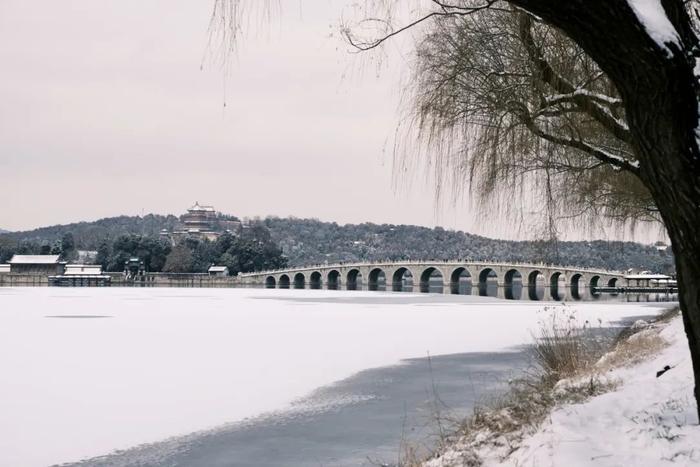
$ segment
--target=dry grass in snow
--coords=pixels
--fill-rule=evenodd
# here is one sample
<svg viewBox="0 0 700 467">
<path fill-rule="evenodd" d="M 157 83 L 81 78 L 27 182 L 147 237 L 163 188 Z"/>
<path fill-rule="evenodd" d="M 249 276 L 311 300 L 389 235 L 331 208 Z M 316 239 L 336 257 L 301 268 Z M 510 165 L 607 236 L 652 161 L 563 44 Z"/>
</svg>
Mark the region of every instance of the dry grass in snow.
<svg viewBox="0 0 700 467">
<path fill-rule="evenodd" d="M 663 314 L 652 323 L 637 322 L 612 343 L 587 322 L 580 323 L 572 310 L 550 310 L 551 317 L 546 318 L 535 341 L 534 354 L 540 370 L 526 378 L 514 382 L 510 393 L 486 407 L 480 408 L 447 440 L 433 458 L 422 464 L 429 467 L 500 465 L 518 467 L 579 465 L 620 466 L 690 465 L 700 461 L 700 428 L 697 423 L 692 395 L 693 381 L 686 341 L 677 309 Z M 668 365 L 672 369 L 657 378 L 655 373 Z"/>
</svg>

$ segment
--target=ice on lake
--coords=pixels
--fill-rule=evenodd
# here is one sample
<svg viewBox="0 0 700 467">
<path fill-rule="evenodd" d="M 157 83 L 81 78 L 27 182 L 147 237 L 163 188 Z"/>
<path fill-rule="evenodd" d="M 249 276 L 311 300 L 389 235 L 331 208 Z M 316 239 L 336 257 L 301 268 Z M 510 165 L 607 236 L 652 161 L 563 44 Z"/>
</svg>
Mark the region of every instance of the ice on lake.
<svg viewBox="0 0 700 467">
<path fill-rule="evenodd" d="M 528 343 L 543 316 L 544 303 L 504 301 L 490 298 L 366 292 L 235 289 L 143 289 L 115 288 L 95 289 L 17 288 L 0 291 L 0 465 L 36 466 L 73 461 L 224 424 L 291 407 L 293 402 L 318 388 L 366 369 L 395 364 L 403 359 L 471 352 L 499 352 Z M 656 312 L 669 304 L 586 302 L 572 305 L 581 319 L 606 323 Z"/>
</svg>

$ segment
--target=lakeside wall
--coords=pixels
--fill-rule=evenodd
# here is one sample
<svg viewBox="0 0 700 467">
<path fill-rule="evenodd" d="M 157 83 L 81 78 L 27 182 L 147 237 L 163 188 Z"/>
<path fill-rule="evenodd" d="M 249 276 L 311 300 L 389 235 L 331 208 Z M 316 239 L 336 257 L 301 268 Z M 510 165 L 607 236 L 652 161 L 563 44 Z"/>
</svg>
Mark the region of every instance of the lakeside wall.
<svg viewBox="0 0 700 467">
<path fill-rule="evenodd" d="M 180 274 L 158 273 L 149 273 L 134 279 L 128 279 L 121 273 L 104 273 L 111 277 L 109 286 L 116 287 L 189 287 L 212 288 L 222 288 L 241 287 L 242 285 L 237 277 L 225 276 L 210 276 L 206 274 Z M 0 287 L 49 287 L 49 280 L 48 276 L 25 274 L 2 273 L 0 277 Z"/>
<path fill-rule="evenodd" d="M 112 277 L 111 286 L 124 287 L 187 287 L 210 288 L 221 288 L 242 287 L 240 279 L 234 276 L 211 276 L 207 274 L 150 273 L 127 280 L 123 274 L 119 273 L 106 273 Z"/>
</svg>

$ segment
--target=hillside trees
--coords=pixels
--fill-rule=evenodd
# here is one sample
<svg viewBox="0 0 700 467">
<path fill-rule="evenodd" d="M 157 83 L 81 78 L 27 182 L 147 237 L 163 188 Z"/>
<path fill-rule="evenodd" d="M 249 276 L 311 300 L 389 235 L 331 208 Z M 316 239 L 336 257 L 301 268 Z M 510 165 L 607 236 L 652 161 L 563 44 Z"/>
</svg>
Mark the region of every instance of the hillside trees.
<svg viewBox="0 0 700 467">
<path fill-rule="evenodd" d="M 112 271 L 123 271 L 125 262 L 132 257 L 137 257 L 144 262 L 144 266 L 148 272 L 160 272 L 165 264 L 166 258 L 171 249 L 169 242 L 159 238 L 137 235 L 120 235 L 114 242 L 111 248 L 112 252 L 107 263 L 107 270 Z"/>
<path fill-rule="evenodd" d="M 102 240 L 99 245 L 97 249 L 97 253 L 95 258 L 96 264 L 98 264 L 106 271 L 108 268 L 110 257 L 112 252 L 110 243 L 106 240 Z"/>
<path fill-rule="evenodd" d="M 74 260 L 77 256 L 77 251 L 74 238 L 72 232 L 66 232 L 62 237 L 60 241 L 59 253 L 61 260 L 66 261 L 70 261 Z"/>
<path fill-rule="evenodd" d="M 279 246 L 273 241 L 269 231 L 262 223 L 253 223 L 247 228 L 242 230 L 238 236 L 227 233 L 223 234 L 214 241 L 202 240 L 195 237 L 186 237 L 173 247 L 166 260 L 164 272 L 193 272 L 202 273 L 207 272 L 209 266 L 216 264 L 228 267 L 230 275 L 235 275 L 241 272 L 247 272 L 279 268 L 287 265 L 287 260 Z"/>
<path fill-rule="evenodd" d="M 434 259 L 439 260 L 465 259 L 514 262 L 548 262 L 556 264 L 616 270 L 625 270 L 629 268 L 672 274 L 674 270 L 673 255 L 668 252 L 637 243 L 617 241 L 560 241 L 557 245 L 558 256 L 552 256 L 550 248 L 541 241 L 513 241 L 492 239 L 458 231 L 407 225 L 377 224 L 368 223 L 339 225 L 335 223 L 309 219 L 270 217 L 264 220 L 275 242 L 282 247 L 292 266 L 328 263 L 411 259 L 416 260 Z"/>
<path fill-rule="evenodd" d="M 270 231 L 264 224 L 256 222 L 242 232 L 237 238 L 227 234 L 219 238 L 214 246 L 220 260 L 219 264 L 227 266 L 230 274 L 236 274 L 240 272 L 246 272 L 280 268 L 287 265 L 287 260 L 281 248 L 273 241 Z"/>
<path fill-rule="evenodd" d="M 81 250 L 97 250 L 101 242 L 107 239 L 113 242 L 120 236 L 129 234 L 153 237 L 157 237 L 162 229 L 171 230 L 179 224 L 177 217 L 169 215 L 148 214 L 144 216 L 120 216 L 101 219 L 90 222 L 79 222 L 70 224 L 50 226 L 23 232 L 16 232 L 0 233 L 0 238 L 8 240 L 21 241 L 26 241 L 34 243 L 47 241 L 50 245 L 60 241 L 65 234 L 70 233 L 73 237 L 75 248 Z"/>
<path fill-rule="evenodd" d="M 191 250 L 183 243 L 182 243 L 172 248 L 166 259 L 163 272 L 174 273 L 188 273 L 193 271 L 193 260 Z"/>
</svg>

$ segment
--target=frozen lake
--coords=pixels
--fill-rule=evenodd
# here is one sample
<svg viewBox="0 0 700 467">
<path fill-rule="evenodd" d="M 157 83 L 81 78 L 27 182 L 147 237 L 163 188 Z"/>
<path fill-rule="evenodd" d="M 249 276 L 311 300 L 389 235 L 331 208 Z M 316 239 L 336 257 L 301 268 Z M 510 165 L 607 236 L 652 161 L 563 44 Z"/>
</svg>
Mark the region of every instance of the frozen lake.
<svg viewBox="0 0 700 467">
<path fill-rule="evenodd" d="M 313 407 L 313 391 L 339 381 L 351 385 L 371 384 L 379 374 L 361 370 L 397 365 L 402 359 L 511 351 L 531 340 L 531 333 L 546 316 L 543 303 L 504 301 L 482 297 L 399 294 L 368 292 L 238 289 L 95 289 L 19 288 L 0 291 L 0 466 L 36 466 L 75 461 L 173 437 L 248 420 L 258 420 L 266 414 L 299 413 L 299 401 Z M 586 302 L 573 305 L 580 319 L 603 324 L 654 313 L 669 304 Z M 250 447 L 251 432 L 228 428 L 208 433 L 211 447 L 225 443 Z M 411 362 L 405 362 L 394 379 L 409 385 Z M 274 436 L 265 423 L 257 422 L 259 436 Z M 384 391 L 395 399 L 407 398 L 397 387 Z M 335 404 L 357 405 L 363 398 L 350 397 Z M 221 433 L 234 433 L 228 438 L 220 439 Z M 444 356 L 434 362 L 452 362 Z"/>
</svg>

